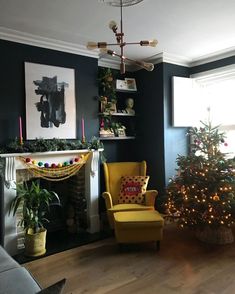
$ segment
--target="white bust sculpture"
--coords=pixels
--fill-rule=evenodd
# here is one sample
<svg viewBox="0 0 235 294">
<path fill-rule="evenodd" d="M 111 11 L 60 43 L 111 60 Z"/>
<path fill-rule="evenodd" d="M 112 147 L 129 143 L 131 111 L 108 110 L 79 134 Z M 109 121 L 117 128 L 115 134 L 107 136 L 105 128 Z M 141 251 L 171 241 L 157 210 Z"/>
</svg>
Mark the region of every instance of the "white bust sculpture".
<svg viewBox="0 0 235 294">
<path fill-rule="evenodd" d="M 134 104 L 134 100 L 131 98 L 127 98 L 125 102 L 126 102 L 126 107 L 125 109 L 126 113 L 134 115 L 135 114 L 135 110 L 133 108 Z"/>
</svg>

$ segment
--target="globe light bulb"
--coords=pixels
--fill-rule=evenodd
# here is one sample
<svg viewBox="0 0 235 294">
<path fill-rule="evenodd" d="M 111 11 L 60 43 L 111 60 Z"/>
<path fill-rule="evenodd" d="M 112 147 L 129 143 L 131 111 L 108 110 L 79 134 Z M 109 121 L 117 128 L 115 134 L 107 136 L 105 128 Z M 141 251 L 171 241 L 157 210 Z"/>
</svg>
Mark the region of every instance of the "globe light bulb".
<svg viewBox="0 0 235 294">
<path fill-rule="evenodd" d="M 114 33 L 116 33 L 117 29 L 118 29 L 117 24 L 113 19 L 111 22 L 110 20 L 109 27 Z"/>
<path fill-rule="evenodd" d="M 96 49 L 97 47 L 98 49 L 98 46 L 96 42 L 88 42 L 87 45 L 87 49 L 92 50 Z"/>
<path fill-rule="evenodd" d="M 151 63 L 147 63 L 143 61 L 136 61 L 136 64 L 140 67 L 148 71 L 153 71 L 154 67 L 155 66 Z"/>
<path fill-rule="evenodd" d="M 92 50 L 99 48 L 105 48 L 107 47 L 107 43 L 105 42 L 97 42 L 99 43 L 93 42 L 88 42 L 87 45 L 87 49 Z"/>
<path fill-rule="evenodd" d="M 149 41 L 149 46 L 154 47 L 156 47 L 158 43 L 159 42 L 155 39 Z"/>
<path fill-rule="evenodd" d="M 142 46 L 147 46 L 156 47 L 158 43 L 159 42 L 155 39 L 153 40 L 141 40 L 139 44 Z"/>
<path fill-rule="evenodd" d="M 100 48 L 100 53 L 103 54 L 107 54 L 108 49 L 106 48 Z"/>
</svg>

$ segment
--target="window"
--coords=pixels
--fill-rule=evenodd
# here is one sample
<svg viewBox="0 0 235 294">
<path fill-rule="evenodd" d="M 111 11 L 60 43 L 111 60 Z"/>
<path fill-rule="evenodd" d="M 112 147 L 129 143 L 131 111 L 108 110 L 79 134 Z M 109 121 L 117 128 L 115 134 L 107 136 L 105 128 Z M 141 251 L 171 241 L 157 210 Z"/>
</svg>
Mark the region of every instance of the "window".
<svg viewBox="0 0 235 294">
<path fill-rule="evenodd" d="M 221 151 L 230 153 L 231 157 L 235 155 L 235 65 L 225 67 L 193 75 L 189 79 L 185 78 L 173 77 L 173 126 L 196 126 L 200 125 L 200 121 L 211 120 L 213 125 L 220 125 L 220 129 L 226 133 L 228 146 Z"/>
</svg>

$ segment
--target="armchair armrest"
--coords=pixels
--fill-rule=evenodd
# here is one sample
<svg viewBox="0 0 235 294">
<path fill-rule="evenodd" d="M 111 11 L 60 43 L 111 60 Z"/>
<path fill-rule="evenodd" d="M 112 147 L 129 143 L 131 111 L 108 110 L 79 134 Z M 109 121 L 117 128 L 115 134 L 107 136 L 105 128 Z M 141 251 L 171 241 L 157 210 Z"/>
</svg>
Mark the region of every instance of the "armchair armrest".
<svg viewBox="0 0 235 294">
<path fill-rule="evenodd" d="M 158 191 L 156 190 L 148 190 L 147 192 L 146 190 L 145 198 L 145 202 L 146 206 L 154 206 L 156 197 L 158 193 Z"/>
<path fill-rule="evenodd" d="M 111 209 L 113 205 L 111 194 L 108 192 L 104 192 L 103 191 L 102 196 L 105 200 L 106 207 L 107 211 L 110 207 Z"/>
</svg>

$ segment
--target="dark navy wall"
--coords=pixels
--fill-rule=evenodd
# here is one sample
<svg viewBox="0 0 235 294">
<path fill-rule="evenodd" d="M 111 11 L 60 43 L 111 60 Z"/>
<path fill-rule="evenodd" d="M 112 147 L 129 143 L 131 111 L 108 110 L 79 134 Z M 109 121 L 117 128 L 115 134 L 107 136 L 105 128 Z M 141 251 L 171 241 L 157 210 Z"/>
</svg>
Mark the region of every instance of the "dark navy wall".
<svg viewBox="0 0 235 294">
<path fill-rule="evenodd" d="M 201 72 L 210 70 L 226 66 L 230 65 L 235 64 L 235 56 L 230 56 L 232 57 L 229 57 L 215 61 L 211 62 L 196 66 L 190 68 L 190 74 L 200 73 Z"/>
<path fill-rule="evenodd" d="M 157 188 L 159 192 L 159 198 L 164 195 L 164 189 L 168 182 L 168 177 L 175 175 L 175 160 L 178 153 L 185 154 L 187 151 L 187 140 L 185 136 L 186 129 L 180 128 L 173 128 L 171 120 L 172 116 L 172 96 L 171 79 L 173 75 L 187 77 L 189 76 L 189 69 L 185 67 L 164 63 L 161 63 L 156 65 L 153 72 L 148 72 L 141 70 L 136 73 L 137 84 L 139 88 L 138 113 L 140 117 L 139 124 L 139 130 L 140 134 L 138 148 L 138 156 L 141 156 L 147 160 L 148 166 L 148 173 L 150 176 L 150 188 Z"/>
<path fill-rule="evenodd" d="M 24 68 L 24 61 L 62 67 L 75 68 L 75 74 L 76 106 L 77 114 L 76 118 L 77 122 L 77 139 L 81 138 L 81 117 L 83 116 L 85 120 L 85 128 L 87 140 L 94 135 L 98 136 L 98 120 L 97 116 L 98 106 L 98 102 L 93 98 L 98 95 L 97 78 L 97 70 L 98 68 L 97 59 L 53 50 L 0 40 L 0 67 L 1 71 L 0 88 L 0 143 L 4 143 L 10 139 L 13 139 L 19 135 L 18 128 L 18 117 L 22 115 L 24 127 L 25 125 L 25 103 Z M 25 128 L 24 130 L 24 139 L 25 137 Z"/>
<path fill-rule="evenodd" d="M 138 114 L 138 138 L 136 146 L 138 157 L 147 160 L 147 174 L 150 175 L 149 188 L 161 190 L 164 185 L 164 175 L 165 171 L 164 158 L 164 116 L 163 93 L 163 63 L 156 65 L 153 72 L 148 72 L 144 70 L 140 70 L 136 72 L 136 79 L 138 90 L 138 98 L 136 102 L 136 110 Z"/>
<path fill-rule="evenodd" d="M 167 185 L 170 178 L 175 175 L 176 171 L 175 172 L 176 166 L 176 159 L 178 155 L 186 155 L 188 151 L 188 139 L 186 135 L 187 128 L 172 127 L 172 111 L 173 113 L 172 104 L 172 77 L 175 76 L 185 77 L 189 77 L 189 69 L 190 68 L 167 63 L 163 63 L 163 68 L 164 98 L 163 96 L 164 104 L 164 143 L 165 165 L 165 185 Z M 182 108 L 182 113 L 184 110 Z"/>
</svg>

